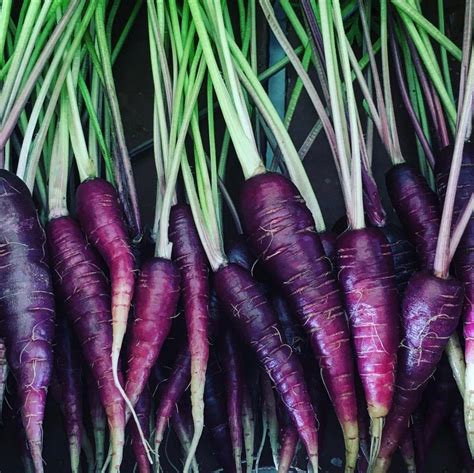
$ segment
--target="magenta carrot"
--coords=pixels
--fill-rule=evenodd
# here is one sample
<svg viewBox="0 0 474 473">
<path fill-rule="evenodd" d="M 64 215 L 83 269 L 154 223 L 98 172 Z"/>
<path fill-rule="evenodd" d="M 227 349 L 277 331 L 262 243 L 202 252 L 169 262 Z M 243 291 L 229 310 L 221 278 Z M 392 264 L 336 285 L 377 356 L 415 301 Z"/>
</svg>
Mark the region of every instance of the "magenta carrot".
<svg viewBox="0 0 474 473">
<path fill-rule="evenodd" d="M 331 267 L 315 229 L 312 216 L 294 185 L 280 174 L 267 173 L 247 179 L 241 191 L 240 206 L 244 229 L 249 239 L 249 245 L 268 274 L 278 285 L 308 335 L 313 350 L 319 362 L 323 378 L 344 433 L 347 456 L 347 467 L 354 468 L 358 450 L 357 413 L 351 344 L 347 323 L 337 284 Z"/>
<path fill-rule="evenodd" d="M 160 395 L 156 411 L 155 440 L 155 455 L 158 463 L 159 455 L 159 449 L 164 437 L 165 430 L 173 413 L 177 409 L 177 405 L 188 385 L 190 380 L 190 376 L 191 358 L 189 350 L 187 346 L 183 346 L 179 352 L 172 370 L 167 380 L 162 382 L 160 388 Z"/>
<path fill-rule="evenodd" d="M 217 339 L 219 359 L 221 362 L 223 370 L 223 374 L 226 390 L 227 410 L 231 442 L 234 455 L 235 468 L 237 473 L 242 471 L 241 461 L 242 461 L 243 436 L 242 423 L 242 403 L 243 373 L 242 360 L 237 341 L 234 334 L 225 322 L 222 325 L 221 332 Z"/>
<path fill-rule="evenodd" d="M 6 357 L 6 350 L 5 343 L 4 339 L 0 337 L 0 424 L 2 421 L 2 417 L 4 396 L 5 392 L 7 379 L 8 375 L 8 367 Z"/>
<path fill-rule="evenodd" d="M 214 448 L 221 466 L 225 472 L 234 473 L 236 470 L 232 451 L 226 404 L 226 397 L 224 385 L 222 369 L 215 354 L 211 351 L 205 385 L 205 419 L 206 427 L 209 429 Z"/>
<path fill-rule="evenodd" d="M 383 418 L 387 415 L 392 403 L 395 377 L 396 357 L 399 341 L 398 329 L 399 307 L 398 291 L 396 287 L 392 255 L 389 243 L 380 229 L 374 228 L 361 228 L 347 231 L 338 237 L 337 243 L 336 264 L 338 272 L 338 278 L 344 293 L 356 356 L 358 370 L 362 383 L 371 423 L 371 434 L 374 444 L 370 452 L 377 452 L 383 425 Z"/>
<path fill-rule="evenodd" d="M 135 316 L 130 327 L 130 341 L 129 341 L 125 391 L 132 405 L 136 403 L 149 378 L 151 370 L 171 329 L 172 321 L 175 315 L 179 297 L 180 281 L 179 273 L 174 263 L 168 259 L 157 257 L 153 257 L 143 263 L 137 280 L 135 294 Z"/>
<path fill-rule="evenodd" d="M 55 282 L 58 294 L 64 302 L 64 308 L 81 346 L 83 356 L 92 373 L 98 389 L 100 398 L 108 419 L 112 452 L 111 471 L 119 471 L 123 453 L 125 422 L 124 402 L 114 380 L 111 357 L 112 349 L 112 339 L 110 289 L 107 278 L 102 270 L 102 263 L 99 257 L 87 240 L 76 222 L 71 217 L 60 217 L 50 221 L 47 228 L 50 251 L 55 276 Z"/>
<path fill-rule="evenodd" d="M 324 251 L 327 257 L 332 261 L 335 255 L 336 247 L 337 233 L 330 231 L 326 231 L 324 232 L 320 232 L 319 235 Z"/>
<path fill-rule="evenodd" d="M 204 400 L 203 402 L 206 369 L 209 355 L 208 339 L 209 309 L 209 265 L 195 225 L 190 206 L 177 204 L 171 208 L 170 219 L 169 239 L 173 245 L 172 256 L 180 271 L 182 284 L 183 302 L 191 361 L 191 399 L 193 423 L 193 438 L 189 455 L 193 455 L 196 449 L 204 427 Z"/>
<path fill-rule="evenodd" d="M 53 348 L 55 307 L 52 282 L 45 252 L 46 245 L 45 234 L 42 228 L 30 193 L 24 182 L 15 175 L 5 170 L 0 170 L 0 213 L 3 217 L 0 233 L 0 266 L 2 270 L 0 281 L 0 313 L 2 325 L 1 329 L 5 342 L 8 364 L 16 380 L 23 424 L 36 473 L 43 473 L 42 449 L 43 431 L 42 427 L 48 386 L 51 378 L 53 367 Z"/>
<path fill-rule="evenodd" d="M 451 278 L 443 279 L 426 272 L 418 272 L 411 279 L 406 289 L 402 307 L 402 331 L 404 335 L 401 344 L 395 394 L 392 409 L 387 417 L 384 429 L 380 451 L 373 471 L 378 473 L 388 471 L 392 456 L 407 430 L 408 421 L 418 404 L 427 382 L 432 375 L 442 355 L 447 342 L 449 338 L 455 330 L 459 321 L 463 299 L 463 288 L 460 282 Z"/>
<path fill-rule="evenodd" d="M 242 337 L 250 346 L 274 383 L 276 388 L 297 428 L 308 455 L 311 463 L 316 472 L 318 461 L 318 454 L 316 420 L 304 378 L 302 367 L 290 346 L 282 344 L 278 320 L 269 302 L 264 295 L 260 287 L 246 270 L 238 265 L 230 263 L 217 270 L 215 274 L 215 287 L 222 308 L 239 331 Z"/>
<path fill-rule="evenodd" d="M 468 431 L 468 438 L 474 446 L 474 216 L 472 215 L 459 244 L 453 261 L 457 278 L 464 284 L 465 298 L 463 311 L 466 370 L 464 400 L 465 398 L 466 424 Z M 474 145 L 470 143 L 465 143 L 463 151 L 461 170 L 454 205 L 454 224 L 474 191 Z M 451 163 L 453 147 L 449 146 L 443 149 L 436 160 L 435 173 L 438 193 L 442 204 L 444 201 Z"/>
<path fill-rule="evenodd" d="M 83 407 L 82 402 L 81 361 L 78 345 L 76 341 L 73 337 L 72 331 L 68 321 L 63 313 L 58 318 L 54 352 L 55 358 L 55 371 L 59 388 L 60 402 L 63 413 L 65 427 L 69 445 L 71 468 L 72 473 L 79 472 L 80 455 L 81 453 Z"/>
<path fill-rule="evenodd" d="M 86 382 L 88 405 L 92 427 L 95 447 L 95 473 L 100 473 L 105 460 L 105 438 L 107 422 L 107 419 L 105 411 L 101 401 L 96 381 L 91 373 L 87 371 L 86 378 Z"/>
<path fill-rule="evenodd" d="M 151 401 L 151 394 L 147 386 L 142 391 L 140 396 L 135 406 L 135 411 L 140 422 L 142 431 L 146 439 L 148 439 L 150 435 L 150 425 Z M 131 430 L 131 443 L 139 473 L 151 473 L 151 466 L 149 462 L 145 448 L 141 440 L 141 437 L 135 424 L 131 422 L 130 426 Z"/>
<path fill-rule="evenodd" d="M 112 345 L 112 364 L 114 380 L 118 386 L 118 364 L 123 340 L 126 330 L 128 317 L 134 290 L 134 260 L 128 235 L 118 195 L 114 187 L 104 179 L 96 178 L 84 181 L 79 186 L 76 193 L 76 208 L 79 221 L 87 237 L 103 258 L 110 272 L 111 286 L 111 307 L 113 340 Z"/>
</svg>

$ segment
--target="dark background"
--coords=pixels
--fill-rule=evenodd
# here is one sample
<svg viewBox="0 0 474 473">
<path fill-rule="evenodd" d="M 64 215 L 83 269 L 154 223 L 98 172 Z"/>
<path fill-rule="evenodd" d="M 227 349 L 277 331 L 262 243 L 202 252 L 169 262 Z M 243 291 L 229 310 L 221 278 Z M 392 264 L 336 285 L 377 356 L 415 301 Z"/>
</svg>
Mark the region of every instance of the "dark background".
<svg viewBox="0 0 474 473">
<path fill-rule="evenodd" d="M 143 6 L 136 23 L 117 61 L 114 71 L 128 145 L 130 150 L 150 139 L 152 135 L 152 111 L 153 87 L 149 60 L 147 26 L 145 8 Z M 328 229 L 345 213 L 336 171 L 325 137 L 322 132 L 305 160 L 305 166 L 318 198 Z M 44 437 L 45 472 L 70 472 L 66 440 L 58 407 L 49 399 L 47 410 Z M 143 219 L 146 224 L 151 225 L 153 221 L 156 186 L 155 171 L 152 151 L 148 150 L 132 159 Z M 6 397 L 9 404 L 4 406 L 4 425 L 0 427 L 0 473 L 15 473 L 23 471 L 20 456 L 19 440 L 15 434 L 16 428 L 11 407 L 13 393 L 7 393 Z M 427 459 L 426 471 L 432 473 L 456 473 L 461 472 L 453 440 L 445 428 L 436 438 Z M 342 472 L 343 444 L 337 421 L 332 413 L 324 437 L 324 447 L 321 453 L 321 472 Z M 303 92 L 290 132 L 297 149 L 315 122 L 316 116 L 313 107 Z M 395 94 L 395 99 L 402 149 L 407 160 L 416 162 L 413 132 L 399 99 Z M 374 150 L 374 174 L 380 186 L 384 205 L 390 219 L 394 218 L 384 187 L 384 174 L 390 166 L 388 157 L 376 136 Z M 209 472 L 216 466 L 208 441 L 204 437 L 198 453 L 202 472 Z M 232 151 L 226 180 L 231 194 L 235 195 L 242 177 Z M 462 32 L 462 16 L 464 2 L 446 2 L 447 15 L 452 12 L 453 31 Z M 260 14 L 259 37 L 261 65 L 265 64 L 267 35 L 265 26 Z M 176 440 L 172 434 L 167 445 L 168 456 L 178 466 L 180 454 L 176 446 Z M 133 3 L 124 2 L 116 22 L 117 30 L 122 26 Z M 132 472 L 134 463 L 129 448 L 121 471 Z M 406 471 L 401 460 L 397 457 L 390 471 L 397 472 Z M 162 453 L 162 466 L 165 472 L 175 471 L 166 460 Z M 266 450 L 261 466 L 271 464 L 270 454 Z M 294 79 L 291 68 L 287 68 L 290 82 L 288 90 L 292 90 Z M 437 2 L 431 0 L 423 4 L 435 7 Z M 394 91 L 396 83 L 393 79 Z"/>
</svg>

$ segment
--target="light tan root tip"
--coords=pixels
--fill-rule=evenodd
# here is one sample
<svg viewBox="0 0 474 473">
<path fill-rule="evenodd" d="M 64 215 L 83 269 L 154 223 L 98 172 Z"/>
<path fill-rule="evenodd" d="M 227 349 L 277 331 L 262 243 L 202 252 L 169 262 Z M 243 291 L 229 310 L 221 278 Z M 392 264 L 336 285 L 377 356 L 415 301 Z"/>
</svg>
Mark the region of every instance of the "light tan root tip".
<svg viewBox="0 0 474 473">
<path fill-rule="evenodd" d="M 390 459 L 378 458 L 377 458 L 371 470 L 368 470 L 372 473 L 385 473 L 389 470 L 390 464 L 391 463 Z"/>
<path fill-rule="evenodd" d="M 371 472 L 380 450 L 381 443 L 382 433 L 384 422 L 384 417 L 379 417 L 377 418 L 372 418 L 371 421 L 370 431 L 371 435 L 371 441 L 369 457 L 369 465 L 368 472 Z"/>
<path fill-rule="evenodd" d="M 355 471 L 359 450 L 359 443 L 358 430 L 356 425 L 348 425 L 344 430 L 345 456 L 345 473 L 350 473 Z"/>
<path fill-rule="evenodd" d="M 318 473 L 318 456 L 316 455 L 309 457 L 309 460 L 307 469 L 309 473 Z"/>
</svg>

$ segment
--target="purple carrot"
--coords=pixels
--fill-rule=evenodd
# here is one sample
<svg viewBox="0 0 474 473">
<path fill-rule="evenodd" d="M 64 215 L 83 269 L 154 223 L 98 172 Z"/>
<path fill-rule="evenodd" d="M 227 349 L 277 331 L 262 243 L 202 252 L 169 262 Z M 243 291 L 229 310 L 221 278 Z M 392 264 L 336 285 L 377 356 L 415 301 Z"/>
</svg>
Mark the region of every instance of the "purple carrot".
<svg viewBox="0 0 474 473">
<path fill-rule="evenodd" d="M 87 241 L 78 224 L 70 217 L 60 217 L 50 221 L 47 228 L 50 251 L 54 271 L 57 294 L 64 303 L 64 309 L 82 348 L 82 354 L 91 371 L 98 388 L 100 398 L 108 419 L 112 454 L 111 471 L 119 471 L 123 455 L 125 420 L 124 402 L 115 382 L 114 378 L 111 355 L 112 351 L 112 339 L 110 289 L 108 281 L 102 270 L 102 262 L 93 248 Z"/>
<path fill-rule="evenodd" d="M 341 298 L 331 265 L 325 254 L 320 240 L 315 230 L 312 216 L 295 186 L 280 174 L 266 173 L 247 180 L 242 187 L 240 205 L 243 224 L 251 249 L 288 301 L 292 310 L 307 333 L 313 350 L 319 362 L 324 381 L 342 427 L 346 446 L 346 467 L 350 469 L 355 467 L 358 450 L 357 411 L 355 396 L 352 354 L 349 331 Z"/>
<path fill-rule="evenodd" d="M 175 316 L 180 292 L 180 278 L 178 270 L 173 262 L 167 259 L 157 257 L 153 257 L 142 264 L 135 288 L 135 316 L 130 327 L 130 335 L 125 391 L 132 405 L 136 403 L 149 378 L 151 370 L 157 359 L 164 343 L 169 334 L 174 316 Z"/>
<path fill-rule="evenodd" d="M 382 431 L 383 421 L 390 409 L 392 402 L 394 387 L 397 353 L 399 341 L 398 326 L 400 304 L 396 285 L 392 253 L 388 242 L 383 232 L 377 228 L 363 228 L 347 231 L 339 236 L 337 242 L 336 263 L 338 278 L 344 294 L 352 335 L 357 364 L 371 421 L 371 455 L 377 454 Z"/>
<path fill-rule="evenodd" d="M 250 273 L 237 264 L 231 263 L 218 269 L 214 276 L 216 291 L 222 308 L 237 328 L 241 336 L 250 346 L 274 383 L 276 388 L 297 428 L 314 469 L 317 470 L 318 454 L 316 420 L 304 379 L 303 371 L 300 363 L 290 346 L 282 344 L 280 336 L 280 329 L 277 317 L 259 285 L 255 282 Z"/>
<path fill-rule="evenodd" d="M 150 436 L 150 428 L 151 398 L 151 394 L 149 389 L 147 386 L 142 391 L 140 396 L 135 406 L 135 411 L 139 420 L 143 434 L 147 440 Z M 139 473 L 151 473 L 151 466 L 148 460 L 146 451 L 141 439 L 140 434 L 135 424 L 130 424 L 131 432 L 131 445 L 134 453 L 135 459 Z"/>
<path fill-rule="evenodd" d="M 277 403 L 277 410 L 279 429 L 279 446 L 280 444 L 278 459 L 278 473 L 287 473 L 291 467 L 298 443 L 299 438 L 297 429 L 295 427 L 293 422 L 289 417 L 280 399 Z"/>
<path fill-rule="evenodd" d="M 72 473 L 79 472 L 80 455 L 81 453 L 83 407 L 82 402 L 81 360 L 77 343 L 73 336 L 71 328 L 67 319 L 64 314 L 57 318 L 57 326 L 54 351 L 55 371 L 58 384 L 60 398 L 59 402 L 63 413 L 65 428 L 69 445 L 69 449 L 71 466 Z"/>
<path fill-rule="evenodd" d="M 370 442 L 369 421 L 370 421 L 366 407 L 366 403 L 363 388 L 359 379 L 356 383 L 357 394 L 358 412 L 359 440 L 360 451 L 357 466 L 357 473 L 367 473 L 369 464 L 370 446 Z"/>
<path fill-rule="evenodd" d="M 53 367 L 53 349 L 55 308 L 52 281 L 45 251 L 46 245 L 45 234 L 41 225 L 30 193 L 24 182 L 15 175 L 5 170 L 0 170 L 0 215 L 2 215 L 2 224 L 0 232 L 0 266 L 2 270 L 2 277 L 0 281 L 0 299 L 1 331 L 5 341 L 8 364 L 17 382 L 20 401 L 22 419 L 36 473 L 43 472 L 42 450 L 43 432 L 42 427 L 48 386 L 50 381 Z"/>
<path fill-rule="evenodd" d="M 95 448 L 95 472 L 100 473 L 105 459 L 105 438 L 107 419 L 105 411 L 101 401 L 96 381 L 91 373 L 88 371 L 86 379 L 88 406 L 93 432 Z"/>
<path fill-rule="evenodd" d="M 111 307 L 113 340 L 112 341 L 112 365 L 114 381 L 119 388 L 118 374 L 120 353 L 125 333 L 134 290 L 134 260 L 119 198 L 115 188 L 108 182 L 99 178 L 85 180 L 79 186 L 76 193 L 77 216 L 86 236 L 105 261 L 109 270 L 111 282 Z"/>
<path fill-rule="evenodd" d="M 413 437 L 412 432 L 412 427 L 410 426 L 401 441 L 400 446 L 400 452 L 404 461 L 405 465 L 407 469 L 407 473 L 413 473 L 417 472 L 415 457 L 415 453 Z"/>
<path fill-rule="evenodd" d="M 466 370 L 464 399 L 465 403 L 466 426 L 468 430 L 468 438 L 471 444 L 474 445 L 474 217 L 472 214 L 460 242 L 453 260 L 457 278 L 463 283 L 465 292 L 463 312 Z M 474 144 L 466 142 L 464 146 L 462 159 L 461 172 L 459 177 L 454 205 L 453 223 L 456 221 L 474 191 Z M 437 188 L 442 204 L 444 202 L 451 163 L 453 147 L 449 146 L 441 151 L 436 162 L 435 171 Z"/>
<path fill-rule="evenodd" d="M 159 457 L 159 448 L 163 440 L 164 434 L 170 418 L 176 410 L 178 403 L 184 392 L 189 384 L 190 378 L 191 356 L 186 344 L 179 352 L 172 370 L 167 380 L 162 382 L 159 390 L 160 396 L 156 411 L 155 444 L 155 453 L 157 460 Z"/>
<path fill-rule="evenodd" d="M 440 360 L 449 338 L 456 329 L 460 317 L 463 299 L 463 288 L 460 282 L 451 278 L 445 279 L 439 278 L 430 273 L 423 271 L 415 274 L 410 281 L 406 289 L 402 307 L 402 331 L 403 337 L 399 354 L 396 388 L 392 409 L 387 417 L 383 433 L 381 448 L 373 471 L 378 473 L 387 471 L 391 462 L 391 458 L 407 429 L 409 419 L 419 403 L 422 393 Z"/>
<path fill-rule="evenodd" d="M 236 471 L 232 451 L 226 404 L 226 396 L 224 387 L 223 374 L 222 369 L 214 353 L 211 350 L 205 384 L 205 418 L 206 426 L 210 432 L 212 441 L 221 466 L 226 473 L 232 473 Z"/>
<path fill-rule="evenodd" d="M 332 262 L 335 255 L 337 235 L 335 232 L 330 231 L 326 231 L 318 234 L 319 235 L 325 254 Z"/>
<path fill-rule="evenodd" d="M 386 176 L 387 188 L 392 204 L 409 238 L 415 246 L 419 259 L 421 268 L 431 270 L 433 266 L 440 224 L 440 211 L 437 196 L 429 187 L 424 177 L 408 164 L 399 164 L 392 167 Z"/>
<path fill-rule="evenodd" d="M 195 225 L 190 206 L 178 204 L 172 207 L 170 215 L 170 224 L 169 237 L 173 247 L 172 256 L 180 271 L 182 284 L 184 312 L 187 329 L 189 347 L 191 358 L 191 398 L 194 432 L 188 459 L 183 470 L 188 471 L 191 459 L 194 455 L 204 427 L 204 390 L 206 369 L 209 355 L 208 339 L 209 309 L 209 268 L 206 256 Z"/>
<path fill-rule="evenodd" d="M 0 337 L 0 424 L 2 421 L 2 414 L 4 397 L 6 385 L 8 374 L 8 367 L 6 357 L 6 350 L 5 343 L 4 339 Z"/>
<path fill-rule="evenodd" d="M 221 333 L 217 340 L 218 342 L 218 355 L 223 368 L 223 373 L 226 390 L 227 411 L 229 422 L 229 427 L 236 471 L 238 473 L 242 471 L 242 443 L 243 439 L 242 422 L 242 398 L 243 376 L 244 376 L 241 356 L 235 335 L 227 324 L 223 324 Z"/>
<path fill-rule="evenodd" d="M 418 265 L 416 252 L 414 247 L 408 240 L 402 228 L 392 224 L 388 224 L 380 228 L 384 234 L 390 246 L 393 259 L 396 283 L 400 297 L 402 296 L 410 278 L 417 269 Z"/>
</svg>

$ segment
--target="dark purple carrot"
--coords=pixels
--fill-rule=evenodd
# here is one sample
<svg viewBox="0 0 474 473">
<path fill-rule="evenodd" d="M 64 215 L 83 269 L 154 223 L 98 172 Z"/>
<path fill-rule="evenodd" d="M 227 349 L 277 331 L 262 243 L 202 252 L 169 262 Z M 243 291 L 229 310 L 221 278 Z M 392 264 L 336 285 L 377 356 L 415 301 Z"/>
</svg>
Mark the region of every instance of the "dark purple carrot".
<svg viewBox="0 0 474 473">
<path fill-rule="evenodd" d="M 86 381 L 88 405 L 91 421 L 94 439 L 95 451 L 95 473 L 100 473 L 105 460 L 105 439 L 107 420 L 106 414 L 102 404 L 96 381 L 91 373 L 89 371 L 86 376 Z"/>
<path fill-rule="evenodd" d="M 173 319 L 176 313 L 180 290 L 180 278 L 178 270 L 173 262 L 165 258 L 153 257 L 143 263 L 136 283 L 134 304 L 135 308 L 135 316 L 129 330 L 130 334 L 125 391 L 132 405 L 136 403 L 149 378 L 151 370 L 159 356 L 162 346 L 169 334 Z"/>
<path fill-rule="evenodd" d="M 225 473 L 232 473 L 236 471 L 231 445 L 231 441 L 227 413 L 225 387 L 222 369 L 216 356 L 213 351 L 210 351 L 210 355 L 205 384 L 204 398 L 205 400 L 205 423 L 210 432 L 215 452 L 217 455 L 219 462 Z"/>
<path fill-rule="evenodd" d="M 393 166 L 386 176 L 387 189 L 393 206 L 409 238 L 415 246 L 419 259 L 421 268 L 431 270 L 433 266 L 441 218 L 438 200 L 436 195 L 429 187 L 424 177 L 412 167 L 405 163 Z"/>
<path fill-rule="evenodd" d="M 236 264 L 231 263 L 218 269 L 214 276 L 216 290 L 222 309 L 231 319 L 232 323 L 238 330 L 243 339 L 250 345 L 259 361 L 263 366 L 276 388 L 297 428 L 314 470 L 317 471 L 318 454 L 316 420 L 304 378 L 302 367 L 297 357 L 291 348 L 283 343 L 280 336 L 280 329 L 277 317 L 259 285 L 254 280 L 248 271 Z"/>
<path fill-rule="evenodd" d="M 471 454 L 467 438 L 464 420 L 464 410 L 462 400 L 458 395 L 457 403 L 456 401 L 454 408 L 449 417 L 449 424 L 454 435 L 457 449 L 467 473 L 474 471 L 474 461 Z"/>
<path fill-rule="evenodd" d="M 380 228 L 389 243 L 392 255 L 397 288 L 401 298 L 410 278 L 418 268 L 418 262 L 415 247 L 408 240 L 406 235 L 402 228 L 392 224 L 388 224 Z"/>
<path fill-rule="evenodd" d="M 424 424 L 424 415 L 420 406 L 419 406 L 414 412 L 411 418 L 413 439 L 415 451 L 415 462 L 418 473 L 424 473 L 425 469 L 425 455 Z"/>
<path fill-rule="evenodd" d="M 243 224 L 251 249 L 287 299 L 291 308 L 308 335 L 313 350 L 319 362 L 323 378 L 344 433 L 346 448 L 346 467 L 350 469 L 355 467 L 358 450 L 357 411 L 355 396 L 352 354 L 349 332 L 342 302 L 330 262 L 326 256 L 320 240 L 315 230 L 312 216 L 294 185 L 280 174 L 266 173 L 247 180 L 242 187 L 240 205 Z"/>
<path fill-rule="evenodd" d="M 407 473 L 413 473 L 417 472 L 415 457 L 415 453 L 413 437 L 412 432 L 412 427 L 410 426 L 401 441 L 400 446 L 400 452 L 404 461 L 405 465 L 407 469 Z"/>
<path fill-rule="evenodd" d="M 357 469 L 358 473 L 365 473 L 368 471 L 370 452 L 370 419 L 368 415 L 363 388 L 359 379 L 356 382 L 356 386 L 358 410 L 359 443 L 359 456 L 357 464 Z"/>
<path fill-rule="evenodd" d="M 150 436 L 150 425 L 151 401 L 151 394 L 149 388 L 145 386 L 135 406 L 135 411 L 139 420 L 142 431 L 147 440 Z M 130 426 L 131 430 L 131 444 L 135 457 L 135 459 L 139 473 L 151 473 L 151 466 L 148 460 L 147 453 L 144 446 L 139 432 L 135 424 L 133 422 Z"/>
<path fill-rule="evenodd" d="M 388 242 L 382 231 L 377 228 L 364 228 L 347 231 L 339 236 L 337 241 L 336 264 L 339 282 L 342 287 L 349 319 L 358 369 L 371 421 L 371 435 L 373 444 L 370 449 L 372 456 L 377 454 L 383 426 L 383 419 L 389 412 L 392 402 L 394 387 L 397 353 L 399 341 L 398 325 L 400 304 L 395 279 L 392 253 Z"/>
<path fill-rule="evenodd" d="M 428 451 L 435 437 L 444 421 L 448 418 L 453 406 L 453 400 L 457 392 L 457 388 L 448 360 L 443 356 L 432 379 L 431 386 L 428 386 L 426 393 L 426 410 L 427 414 L 424 424 L 424 439 L 426 452 Z"/>
<path fill-rule="evenodd" d="M 2 418 L 3 404 L 6 385 L 8 374 L 8 367 L 6 357 L 6 350 L 5 343 L 4 339 L 0 337 L 0 423 L 2 422 Z"/>
<path fill-rule="evenodd" d="M 69 449 L 71 466 L 72 473 L 79 472 L 80 455 L 81 453 L 83 407 L 82 402 L 81 361 L 79 349 L 66 316 L 63 314 L 57 318 L 57 328 L 56 332 L 54 353 L 55 369 L 59 392 L 59 401 L 64 420 L 65 428 L 69 445 Z"/>
<path fill-rule="evenodd" d="M 284 407 L 281 403 L 281 399 L 277 401 L 277 410 L 279 429 L 279 442 L 278 467 L 278 473 L 287 473 L 291 467 L 296 451 L 299 439 L 298 432 L 288 415 Z"/>
<path fill-rule="evenodd" d="M 172 256 L 180 271 L 182 284 L 184 313 L 186 322 L 189 347 L 191 358 L 191 399 L 193 423 L 194 423 L 193 438 L 188 458 L 185 464 L 184 470 L 188 471 L 192 457 L 195 453 L 204 425 L 204 390 L 206 369 L 209 355 L 208 337 L 209 311 L 209 265 L 196 228 L 190 206 L 178 204 L 172 207 L 170 215 L 170 224 L 169 235 L 170 241 L 173 245 Z"/>
<path fill-rule="evenodd" d="M 228 324 L 224 323 L 221 330 L 221 335 L 217 338 L 219 359 L 222 365 L 224 379 L 226 390 L 226 402 L 232 448 L 234 453 L 234 459 L 236 471 L 238 473 L 242 471 L 242 443 L 243 439 L 242 422 L 242 398 L 243 376 L 244 376 L 241 356 L 235 335 L 231 330 Z"/>
<path fill-rule="evenodd" d="M 1 332 L 4 337 L 8 364 L 16 380 L 23 424 L 36 473 L 43 473 L 42 448 L 43 432 L 42 428 L 47 392 L 53 368 L 53 348 L 55 307 L 53 289 L 47 256 L 45 252 L 46 245 L 45 234 L 41 225 L 30 193 L 24 182 L 15 175 L 5 170 L 0 170 L 0 212 L 2 223 L 0 231 L 0 266 L 2 270 L 0 281 L 0 300 Z"/>
<path fill-rule="evenodd" d="M 318 233 L 325 253 L 328 258 L 332 261 L 335 255 L 336 247 L 337 233 L 329 231 L 325 231 L 325 232 Z"/>
<path fill-rule="evenodd" d="M 64 309 L 82 348 L 82 354 L 91 371 L 99 392 L 99 396 L 106 413 L 109 426 L 112 454 L 111 471 L 119 471 L 123 454 L 125 419 L 124 400 L 118 389 L 114 379 L 111 355 L 112 349 L 112 338 L 110 288 L 107 278 L 102 270 L 102 262 L 93 248 L 87 241 L 78 224 L 70 217 L 60 217 L 50 221 L 47 228 L 50 251 L 54 271 L 57 294 L 64 303 Z"/>
<path fill-rule="evenodd" d="M 134 291 L 134 259 L 118 195 L 114 187 L 104 179 L 97 178 L 84 181 L 79 186 L 76 193 L 76 208 L 79 221 L 88 239 L 101 255 L 109 270 L 111 282 L 111 307 L 113 340 L 112 345 L 112 364 L 114 380 L 120 391 L 121 388 L 118 379 L 119 361 L 120 353 L 127 326 L 127 322 Z"/>
<path fill-rule="evenodd" d="M 472 215 L 460 241 L 453 260 L 457 278 L 463 283 L 465 292 L 463 312 L 466 369 L 464 398 L 465 406 L 466 426 L 468 430 L 468 438 L 474 450 L 474 216 Z M 458 182 L 456 195 L 454 203 L 453 225 L 474 192 L 474 144 L 466 142 L 463 151 L 461 170 Z M 444 203 L 453 150 L 451 145 L 441 151 L 436 162 L 435 173 L 437 188 L 441 202 Z"/>
<path fill-rule="evenodd" d="M 189 384 L 190 378 L 191 356 L 186 343 L 179 352 L 172 370 L 167 380 L 163 380 L 159 389 L 160 394 L 156 412 L 155 443 L 155 455 L 158 463 L 159 455 L 159 449 L 164 437 L 165 430 L 168 425 L 170 418 L 177 409 L 178 402 Z"/>
<path fill-rule="evenodd" d="M 452 278 L 444 279 L 423 271 L 415 274 L 410 281 L 406 289 L 402 307 L 402 331 L 403 337 L 399 354 L 396 388 L 392 408 L 386 420 L 379 454 L 373 471 L 378 473 L 388 471 L 392 456 L 406 432 L 410 417 L 418 405 L 425 387 L 440 360 L 449 338 L 456 329 L 460 317 L 463 299 L 463 288 L 460 282 Z"/>
</svg>

